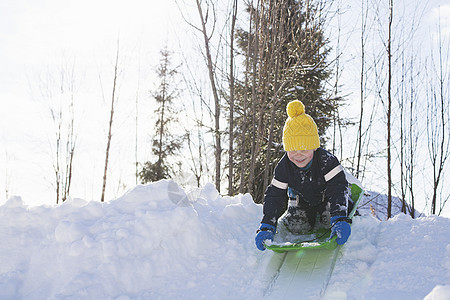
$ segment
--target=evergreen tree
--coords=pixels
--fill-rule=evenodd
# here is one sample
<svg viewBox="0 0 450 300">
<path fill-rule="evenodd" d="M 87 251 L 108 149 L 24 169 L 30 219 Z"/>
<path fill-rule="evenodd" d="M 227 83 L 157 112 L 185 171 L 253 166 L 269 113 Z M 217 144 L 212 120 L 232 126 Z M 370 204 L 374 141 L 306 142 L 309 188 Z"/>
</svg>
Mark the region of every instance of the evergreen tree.
<svg viewBox="0 0 450 300">
<path fill-rule="evenodd" d="M 285 108 L 287 103 L 295 99 L 301 100 L 305 104 L 307 112 L 317 123 L 323 146 L 325 143 L 324 134 L 338 108 L 339 98 L 329 99 L 325 83 L 330 76 L 326 59 L 329 50 L 323 31 L 322 20 L 318 18 L 319 12 L 313 1 L 283 0 L 263 0 L 258 7 L 248 7 L 251 25 L 249 31 L 238 29 L 237 43 L 241 53 L 247 57 L 243 59 L 246 72 L 236 87 L 236 111 L 237 111 L 235 132 L 236 142 L 234 159 L 236 163 L 235 173 L 236 179 L 234 188 L 242 192 L 246 191 L 252 193 L 256 202 L 262 201 L 264 191 L 272 176 L 274 167 L 283 154 L 281 142 L 282 130 L 287 116 Z"/>
<path fill-rule="evenodd" d="M 174 78 L 177 72 L 176 68 L 171 68 L 171 53 L 166 49 L 161 50 L 161 58 L 159 66 L 157 68 L 157 74 L 160 80 L 159 88 L 152 94 L 157 104 L 155 112 L 157 119 L 155 123 L 155 132 L 152 147 L 152 152 L 156 158 L 155 162 L 148 161 L 144 163 L 143 168 L 139 174 L 142 183 L 151 182 L 169 178 L 174 174 L 174 169 L 170 166 L 174 164 L 168 161 L 168 158 L 174 156 L 181 147 L 182 143 L 182 137 L 172 134 L 171 130 L 178 121 L 177 116 L 178 112 L 173 109 L 173 102 L 177 96 L 177 91 L 175 87 Z"/>
</svg>

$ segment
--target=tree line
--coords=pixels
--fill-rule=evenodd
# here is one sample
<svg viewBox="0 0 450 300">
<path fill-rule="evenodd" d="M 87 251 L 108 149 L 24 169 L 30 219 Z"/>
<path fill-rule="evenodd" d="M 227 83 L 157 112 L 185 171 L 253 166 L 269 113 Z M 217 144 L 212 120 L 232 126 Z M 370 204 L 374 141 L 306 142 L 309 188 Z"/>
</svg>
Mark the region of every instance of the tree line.
<svg viewBox="0 0 450 300">
<path fill-rule="evenodd" d="M 388 199 L 387 216 L 391 216 L 391 205 L 393 193 L 403 201 L 403 211 L 414 216 L 417 191 L 425 189 L 428 200 L 427 213 L 440 214 L 450 196 L 445 172 L 450 152 L 449 72 L 448 67 L 449 44 L 439 28 L 435 48 L 424 56 L 420 56 L 415 34 L 422 21 L 424 8 L 418 6 L 412 19 L 396 13 L 401 1 L 391 0 L 385 3 L 363 0 L 359 1 L 358 23 L 354 27 L 351 34 L 360 36 L 357 44 L 347 45 L 345 39 L 349 37 L 340 30 L 347 7 L 340 1 L 302 0 L 269 0 L 237 1 L 193 0 L 178 3 L 182 15 L 198 39 L 198 49 L 203 65 L 200 69 L 186 57 L 181 66 L 173 66 L 172 59 L 176 52 L 163 48 L 160 61 L 156 69 L 159 85 L 149 96 L 155 102 L 152 148 L 153 160 L 141 162 L 136 158 L 136 180 L 143 183 L 180 176 L 181 169 L 190 174 L 195 185 L 200 186 L 206 181 L 212 181 L 220 193 L 251 193 L 255 202 L 261 202 L 275 166 L 283 154 L 281 136 L 286 115 L 285 108 L 289 101 L 299 99 L 305 104 L 307 111 L 317 123 L 322 146 L 334 152 L 346 167 L 363 181 L 372 172 L 385 182 Z M 70 193 L 71 167 L 74 162 L 76 135 L 67 127 L 57 126 L 63 121 L 52 107 L 51 112 L 56 128 L 54 165 L 57 201 L 65 201 Z M 117 101 L 116 84 L 119 54 L 117 50 L 106 153 L 102 200 L 104 196 L 115 101 Z M 360 69 L 350 82 L 340 76 L 349 62 L 346 55 L 352 49 L 357 49 L 351 60 Z M 374 162 L 381 159 L 387 163 L 384 170 L 370 170 Z M 183 122 L 178 121 L 180 101 L 185 113 Z M 349 95 L 344 92 L 349 84 L 359 92 Z M 359 109 L 351 118 L 348 110 L 351 105 Z M 426 148 L 426 155 L 417 153 L 421 146 Z M 196 8 L 188 14 L 188 6 Z"/>
</svg>

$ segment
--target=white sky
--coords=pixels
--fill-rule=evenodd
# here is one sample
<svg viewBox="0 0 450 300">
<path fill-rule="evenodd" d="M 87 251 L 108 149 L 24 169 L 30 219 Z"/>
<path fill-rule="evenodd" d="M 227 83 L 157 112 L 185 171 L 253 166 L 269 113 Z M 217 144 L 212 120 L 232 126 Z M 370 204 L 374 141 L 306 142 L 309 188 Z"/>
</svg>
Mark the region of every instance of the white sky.
<svg viewBox="0 0 450 300">
<path fill-rule="evenodd" d="M 183 24 L 179 17 L 178 9 L 173 1 L 102 1 L 77 0 L 9 1 L 1 0 L 0 5 L 0 134 L 1 163 L 0 204 L 6 200 L 6 188 L 9 195 L 21 195 L 26 203 L 54 203 L 54 197 L 51 186 L 53 179 L 50 145 L 53 135 L 47 102 L 42 99 L 39 89 L 40 79 L 50 75 L 57 81 L 62 63 L 75 65 L 77 90 L 75 97 L 79 135 L 77 158 L 74 182 L 83 182 L 72 188 L 73 196 L 88 199 L 99 199 L 101 191 L 101 181 L 106 143 L 105 133 L 107 126 L 116 44 L 120 40 L 120 89 L 114 136 L 112 147 L 116 147 L 121 136 L 127 138 L 134 134 L 134 129 L 119 130 L 133 115 L 136 93 L 145 100 L 149 100 L 148 91 L 154 87 L 154 68 L 159 59 L 159 51 L 174 38 L 178 24 Z M 120 164 L 115 166 L 111 163 L 112 176 L 108 186 L 117 186 L 118 177 L 123 176 Z M 112 155 L 111 160 L 120 160 L 120 152 Z M 116 192 L 110 190 L 106 199 L 116 196 Z M 126 145 L 133 145 L 129 140 L 125 140 Z M 104 97 L 101 92 L 100 81 L 103 87 Z M 79 169 L 85 170 L 82 177 Z M 133 159 L 128 155 L 127 160 Z M 130 149 L 121 149 L 125 152 Z"/>
<path fill-rule="evenodd" d="M 79 132 L 78 152 L 72 196 L 92 200 L 100 199 L 107 125 L 114 58 L 117 40 L 120 40 L 120 62 L 121 70 L 119 99 L 115 123 L 113 141 L 107 199 L 113 198 L 134 184 L 134 168 L 129 166 L 134 162 L 134 110 L 136 94 L 141 100 L 141 127 L 140 140 L 144 145 L 140 150 L 140 160 L 144 161 L 149 158 L 149 118 L 153 110 L 148 91 L 154 88 L 155 75 L 153 69 L 159 60 L 159 52 L 166 44 L 176 52 L 182 44 L 183 50 L 196 47 L 188 44 L 192 39 L 192 30 L 182 19 L 174 1 L 138 0 L 123 1 L 113 0 L 0 0 L 0 204 L 6 201 L 6 189 L 9 195 L 20 195 L 27 204 L 53 204 L 55 200 L 52 184 L 54 180 L 52 173 L 50 143 L 53 139 L 48 109 L 39 92 L 39 79 L 49 74 L 54 77 L 59 76 L 58 70 L 62 64 L 75 64 L 77 89 L 76 100 L 77 128 Z M 437 6 L 441 5 L 441 21 L 443 33 L 450 34 L 450 5 L 445 1 L 429 1 L 429 9 L 424 17 L 430 25 L 437 19 Z M 118 181 L 124 182 L 125 187 L 118 188 Z M 101 92 L 100 81 L 103 85 L 104 97 Z M 352 1 L 357 8 L 360 1 Z"/>
</svg>

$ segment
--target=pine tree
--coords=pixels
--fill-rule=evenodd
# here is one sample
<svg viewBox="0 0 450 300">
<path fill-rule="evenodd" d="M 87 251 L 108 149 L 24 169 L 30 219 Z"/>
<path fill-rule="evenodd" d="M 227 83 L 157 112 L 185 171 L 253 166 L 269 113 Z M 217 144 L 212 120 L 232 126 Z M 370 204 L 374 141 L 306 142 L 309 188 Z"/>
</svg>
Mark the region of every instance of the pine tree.
<svg viewBox="0 0 450 300">
<path fill-rule="evenodd" d="M 330 76 L 326 59 L 329 50 L 323 31 L 323 26 L 319 8 L 313 5 L 312 1 L 284 0 L 265 0 L 257 7 L 249 6 L 247 10 L 250 15 L 250 31 L 238 29 L 237 44 L 246 58 L 242 60 L 245 64 L 244 78 L 236 85 L 236 122 L 234 134 L 236 138 L 236 153 L 234 157 L 237 166 L 234 175 L 236 176 L 235 189 L 252 193 L 256 202 L 261 201 L 266 187 L 269 182 L 276 164 L 283 154 L 281 142 L 282 129 L 287 116 L 285 109 L 287 103 L 295 99 L 301 100 L 305 104 L 307 112 L 317 123 L 322 146 L 326 141 L 323 137 L 333 118 L 338 107 L 339 98 L 326 96 L 333 93 L 326 90 L 325 83 Z"/>
<path fill-rule="evenodd" d="M 178 121 L 176 112 L 173 107 L 173 102 L 177 96 L 177 90 L 175 86 L 174 78 L 177 72 L 177 68 L 172 68 L 171 63 L 171 54 L 166 48 L 161 51 L 161 58 L 160 63 L 157 68 L 157 74 L 160 80 L 159 88 L 152 94 L 157 104 L 155 112 L 157 119 L 155 123 L 155 132 L 152 147 L 152 152 L 156 158 L 155 162 L 148 161 L 144 163 L 143 168 L 139 174 L 142 183 L 151 182 L 169 178 L 174 174 L 174 169 L 170 166 L 174 164 L 169 162 L 169 157 L 173 157 L 181 147 L 183 138 L 174 134 L 170 131 Z"/>
</svg>

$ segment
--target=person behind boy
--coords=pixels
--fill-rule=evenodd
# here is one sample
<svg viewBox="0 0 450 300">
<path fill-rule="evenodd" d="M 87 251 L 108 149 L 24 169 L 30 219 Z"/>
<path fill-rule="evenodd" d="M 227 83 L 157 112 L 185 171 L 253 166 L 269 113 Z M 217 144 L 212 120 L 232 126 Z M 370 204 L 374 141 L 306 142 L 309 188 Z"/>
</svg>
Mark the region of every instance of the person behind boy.
<svg viewBox="0 0 450 300">
<path fill-rule="evenodd" d="M 305 108 L 302 102 L 295 100 L 287 104 L 287 111 L 288 117 L 284 125 L 282 142 L 286 153 L 275 167 L 273 180 L 266 190 L 263 205 L 263 217 L 255 239 L 256 245 L 259 250 L 265 250 L 264 241 L 268 240 L 272 241 L 275 234 L 279 218 L 283 215 L 280 221 L 289 231 L 295 234 L 305 234 L 313 228 L 324 226 L 332 229 L 332 236 L 337 235 L 337 244 L 344 244 L 350 236 L 351 230 L 347 216 L 353 205 L 349 196 L 349 186 L 341 165 L 336 157 L 319 146 L 320 144 L 317 126 L 312 118 L 305 112 Z"/>
</svg>

